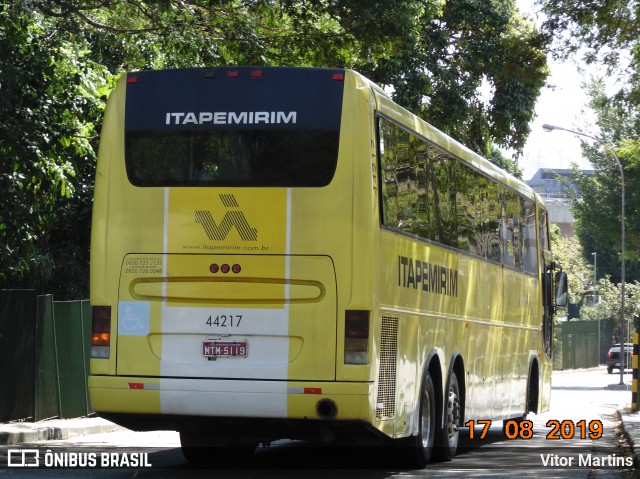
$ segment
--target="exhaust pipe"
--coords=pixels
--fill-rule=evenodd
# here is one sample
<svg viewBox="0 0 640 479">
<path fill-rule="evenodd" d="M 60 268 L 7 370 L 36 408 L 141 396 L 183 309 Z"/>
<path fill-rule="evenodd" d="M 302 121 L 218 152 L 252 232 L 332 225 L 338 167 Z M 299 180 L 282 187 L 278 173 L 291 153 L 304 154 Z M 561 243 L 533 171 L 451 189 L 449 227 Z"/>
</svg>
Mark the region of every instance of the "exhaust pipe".
<svg viewBox="0 0 640 479">
<path fill-rule="evenodd" d="M 338 410 L 337 406 L 335 402 L 329 399 L 323 399 L 318 401 L 316 409 L 318 416 L 324 419 L 328 419 L 335 418 L 337 415 Z"/>
</svg>

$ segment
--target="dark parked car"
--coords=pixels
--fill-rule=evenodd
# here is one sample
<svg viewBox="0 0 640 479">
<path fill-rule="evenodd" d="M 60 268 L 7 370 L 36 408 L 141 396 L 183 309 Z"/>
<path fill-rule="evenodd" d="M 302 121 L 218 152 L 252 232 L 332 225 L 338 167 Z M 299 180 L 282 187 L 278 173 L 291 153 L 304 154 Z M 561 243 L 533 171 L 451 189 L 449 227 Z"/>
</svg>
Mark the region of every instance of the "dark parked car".
<svg viewBox="0 0 640 479">
<path fill-rule="evenodd" d="M 607 354 L 607 358 L 606 362 L 607 368 L 608 373 L 611 374 L 615 368 L 620 369 L 620 344 L 614 344 L 610 349 Z M 631 358 L 633 351 L 633 343 L 626 343 L 624 346 L 626 357 L 624 365 L 626 369 L 630 369 L 632 367 Z"/>
</svg>

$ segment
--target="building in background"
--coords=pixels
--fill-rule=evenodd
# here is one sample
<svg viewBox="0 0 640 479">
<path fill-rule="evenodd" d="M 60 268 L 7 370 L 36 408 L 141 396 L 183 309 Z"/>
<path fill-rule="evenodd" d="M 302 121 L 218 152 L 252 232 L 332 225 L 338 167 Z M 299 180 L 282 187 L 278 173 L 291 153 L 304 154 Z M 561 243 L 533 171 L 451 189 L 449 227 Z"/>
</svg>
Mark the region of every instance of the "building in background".
<svg viewBox="0 0 640 479">
<path fill-rule="evenodd" d="M 573 175 L 573 169 L 562 169 L 540 168 L 527 183 L 542 197 L 548 208 L 551 222 L 558 225 L 563 236 L 574 236 L 574 219 L 571 209 L 572 195 L 566 188 L 570 188 L 580 195 L 575 184 L 572 179 Z M 582 173 L 588 176 L 593 176 L 594 170 L 581 170 Z"/>
</svg>

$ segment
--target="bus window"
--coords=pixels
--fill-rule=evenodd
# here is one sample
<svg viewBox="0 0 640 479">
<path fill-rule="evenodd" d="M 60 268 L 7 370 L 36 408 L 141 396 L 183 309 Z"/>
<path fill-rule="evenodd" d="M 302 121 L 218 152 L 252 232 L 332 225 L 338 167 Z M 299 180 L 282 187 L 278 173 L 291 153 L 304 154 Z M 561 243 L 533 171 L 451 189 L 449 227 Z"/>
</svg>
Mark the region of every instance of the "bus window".
<svg viewBox="0 0 640 479">
<path fill-rule="evenodd" d="M 173 131 L 133 132 L 126 133 L 126 166 L 129 179 L 135 186 L 194 186 L 211 187 L 215 186 L 278 187 L 321 187 L 329 184 L 334 174 L 337 162 L 339 130 L 296 130 L 292 131 L 270 130 L 237 131 L 232 129 L 224 130 L 177 132 Z"/>
</svg>

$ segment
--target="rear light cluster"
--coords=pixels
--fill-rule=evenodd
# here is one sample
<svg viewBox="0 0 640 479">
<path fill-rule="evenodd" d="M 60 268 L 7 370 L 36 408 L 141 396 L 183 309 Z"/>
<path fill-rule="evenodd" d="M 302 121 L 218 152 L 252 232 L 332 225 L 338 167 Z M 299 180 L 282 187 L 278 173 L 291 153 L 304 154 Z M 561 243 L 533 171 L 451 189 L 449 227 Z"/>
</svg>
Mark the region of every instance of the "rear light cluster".
<svg viewBox="0 0 640 479">
<path fill-rule="evenodd" d="M 97 358 L 106 359 L 110 357 L 110 346 L 111 314 L 111 306 L 94 306 L 92 309 L 92 324 L 91 347 L 91 358 Z"/>
<path fill-rule="evenodd" d="M 236 79 L 241 78 L 242 74 L 241 70 L 231 69 L 226 71 L 226 78 Z M 260 79 L 264 78 L 264 71 L 259 69 L 251 70 L 246 75 L 251 78 L 256 79 Z M 345 72 L 333 72 L 331 75 L 331 80 L 342 82 L 345 78 Z M 217 76 L 217 70 L 206 70 L 203 74 L 204 78 L 209 79 L 215 79 Z M 135 73 L 129 73 L 127 76 L 127 83 L 132 84 L 138 83 L 138 75 Z"/>
<path fill-rule="evenodd" d="M 236 79 L 241 77 L 241 73 L 239 70 L 231 69 L 226 72 L 226 77 Z M 263 70 L 250 70 L 248 77 L 258 79 L 263 78 Z M 204 74 L 204 78 L 216 78 L 216 70 L 207 70 Z"/>
<path fill-rule="evenodd" d="M 244 73 L 239 70 L 234 69 L 226 70 L 226 77 L 229 78 L 236 79 L 240 78 L 243 74 L 251 78 L 256 79 L 260 79 L 264 78 L 264 71 L 260 69 L 250 70 L 248 73 Z M 331 80 L 336 81 L 344 81 L 345 77 L 344 72 L 333 72 L 331 75 Z M 204 72 L 204 78 L 216 78 L 218 73 L 214 70 L 208 70 Z M 137 77 L 134 81 L 137 81 Z"/>
<path fill-rule="evenodd" d="M 346 311 L 345 318 L 345 333 L 344 364 L 369 364 L 368 351 L 370 327 L 370 315 L 368 311 L 351 310 L 353 311 Z"/>
</svg>

